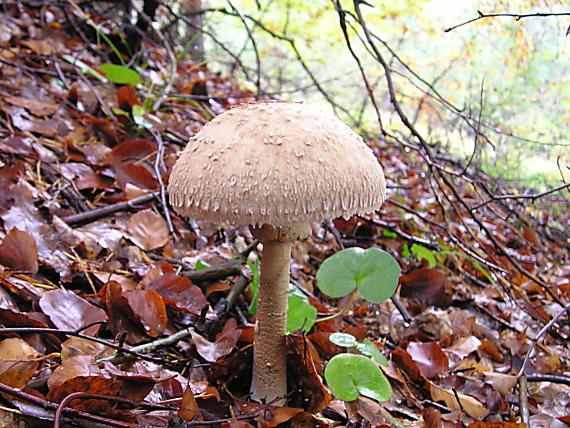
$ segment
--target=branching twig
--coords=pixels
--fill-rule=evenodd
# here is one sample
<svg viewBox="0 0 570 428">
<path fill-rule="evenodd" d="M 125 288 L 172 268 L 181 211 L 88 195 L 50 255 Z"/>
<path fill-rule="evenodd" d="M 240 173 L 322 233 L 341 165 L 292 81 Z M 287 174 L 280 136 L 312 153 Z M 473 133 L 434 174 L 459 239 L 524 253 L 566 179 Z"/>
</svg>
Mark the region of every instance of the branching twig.
<svg viewBox="0 0 570 428">
<path fill-rule="evenodd" d="M 461 27 L 483 19 L 505 17 L 513 18 L 517 21 L 527 18 L 543 18 L 565 16 L 570 16 L 570 12 L 541 12 L 520 14 L 508 13 L 495 13 L 487 14 L 477 10 L 478 16 L 461 23 L 445 29 L 444 32 L 449 32 Z"/>
<path fill-rule="evenodd" d="M 569 303 L 557 314 L 544 326 L 533 340 L 532 340 L 528 350 L 523 361 L 523 363 L 517 375 L 518 379 L 519 378 L 524 375 L 535 347 L 540 339 L 545 335 L 564 314 L 570 310 L 570 303 Z"/>
</svg>

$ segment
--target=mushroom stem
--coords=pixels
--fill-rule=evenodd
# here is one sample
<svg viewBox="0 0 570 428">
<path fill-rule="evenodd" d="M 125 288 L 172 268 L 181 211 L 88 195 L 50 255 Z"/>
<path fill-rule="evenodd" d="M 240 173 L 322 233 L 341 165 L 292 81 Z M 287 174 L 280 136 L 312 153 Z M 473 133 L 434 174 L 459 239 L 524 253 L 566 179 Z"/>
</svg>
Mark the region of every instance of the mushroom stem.
<svg viewBox="0 0 570 428">
<path fill-rule="evenodd" d="M 252 398 L 257 401 L 262 401 L 278 405 L 285 405 L 287 392 L 287 352 L 285 339 L 286 331 L 290 262 L 292 242 L 300 237 L 305 238 L 310 232 L 310 226 L 307 224 L 275 228 L 269 225 L 264 225 L 260 228 L 253 229 L 254 236 L 263 243 L 263 248 L 256 320 L 254 348 L 253 376 L 251 390 Z"/>
</svg>

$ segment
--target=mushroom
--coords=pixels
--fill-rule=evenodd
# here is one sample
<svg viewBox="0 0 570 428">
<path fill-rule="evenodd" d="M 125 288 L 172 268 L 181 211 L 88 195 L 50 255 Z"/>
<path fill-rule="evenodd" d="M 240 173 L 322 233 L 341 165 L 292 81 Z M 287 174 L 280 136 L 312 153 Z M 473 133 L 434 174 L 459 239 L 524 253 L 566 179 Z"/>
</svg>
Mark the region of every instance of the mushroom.
<svg viewBox="0 0 570 428">
<path fill-rule="evenodd" d="M 170 203 L 177 212 L 188 217 L 219 222 L 227 221 L 250 226 L 253 234 L 263 245 L 259 296 L 255 329 L 252 398 L 259 401 L 284 403 L 287 392 L 286 351 L 286 325 L 291 247 L 294 240 L 307 238 L 311 232 L 310 222 L 371 212 L 379 208 L 385 198 L 385 181 L 382 169 L 370 148 L 349 127 L 333 116 L 301 103 L 275 102 L 258 102 L 237 107 L 221 114 L 207 124 L 190 141 L 173 168 L 168 187 Z"/>
</svg>

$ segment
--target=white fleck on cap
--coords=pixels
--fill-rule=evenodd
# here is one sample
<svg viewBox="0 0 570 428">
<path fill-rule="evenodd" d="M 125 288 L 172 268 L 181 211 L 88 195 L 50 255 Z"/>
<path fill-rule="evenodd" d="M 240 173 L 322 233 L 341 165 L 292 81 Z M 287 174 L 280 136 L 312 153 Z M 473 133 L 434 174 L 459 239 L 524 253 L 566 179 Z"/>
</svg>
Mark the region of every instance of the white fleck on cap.
<svg viewBox="0 0 570 428">
<path fill-rule="evenodd" d="M 170 203 L 177 212 L 189 217 L 220 222 L 229 221 L 240 224 L 284 226 L 289 224 L 351 216 L 371 212 L 379 208 L 385 198 L 385 180 L 381 166 L 371 150 L 350 128 L 334 116 L 300 103 L 274 102 L 260 102 L 239 106 L 217 116 L 190 140 L 173 169 L 168 186 Z"/>
</svg>

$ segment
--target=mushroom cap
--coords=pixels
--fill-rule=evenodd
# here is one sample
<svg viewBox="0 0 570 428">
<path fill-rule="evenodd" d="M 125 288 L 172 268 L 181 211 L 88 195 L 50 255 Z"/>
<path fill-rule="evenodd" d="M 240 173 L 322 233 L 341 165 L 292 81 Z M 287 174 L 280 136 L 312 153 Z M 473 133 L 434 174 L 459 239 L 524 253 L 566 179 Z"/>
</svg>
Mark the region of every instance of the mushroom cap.
<svg viewBox="0 0 570 428">
<path fill-rule="evenodd" d="M 219 222 L 228 221 L 242 224 L 283 226 L 328 218 L 348 217 L 373 211 L 379 208 L 385 198 L 385 180 L 382 169 L 371 149 L 346 125 L 334 116 L 300 103 L 276 102 L 260 102 L 239 106 L 222 113 L 204 126 L 202 130 L 192 137 L 173 168 L 168 185 L 170 203 L 177 212 L 188 217 Z"/>
</svg>

